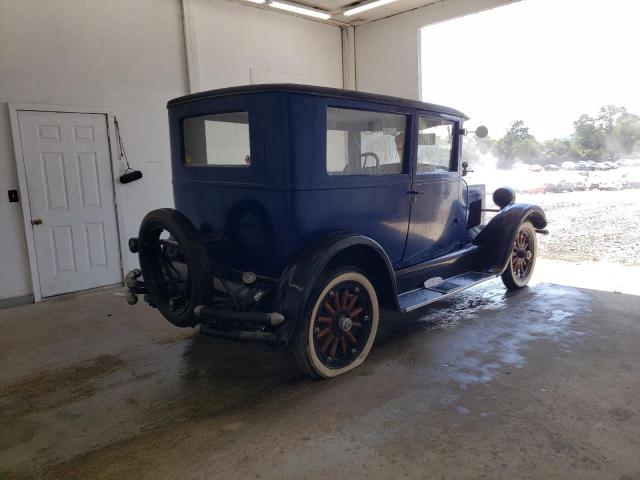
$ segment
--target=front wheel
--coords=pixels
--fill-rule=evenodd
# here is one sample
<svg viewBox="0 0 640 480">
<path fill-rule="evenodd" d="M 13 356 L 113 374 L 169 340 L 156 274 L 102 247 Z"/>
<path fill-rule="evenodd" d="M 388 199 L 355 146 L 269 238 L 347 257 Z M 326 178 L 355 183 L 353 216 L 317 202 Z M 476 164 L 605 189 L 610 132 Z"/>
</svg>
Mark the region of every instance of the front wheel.
<svg viewBox="0 0 640 480">
<path fill-rule="evenodd" d="M 506 268 L 501 277 L 504 284 L 509 290 L 515 290 L 525 287 L 528 283 L 532 275 L 536 260 L 537 254 L 537 241 L 536 232 L 533 226 L 530 222 L 523 222 L 518 231 L 512 245 L 512 249 L 509 263 Z"/>
<path fill-rule="evenodd" d="M 328 273 L 318 282 L 311 295 L 295 341 L 294 352 L 297 361 L 304 371 L 316 378 L 331 378 L 344 373 L 362 364 L 367 357 L 372 347 L 378 327 L 379 315 L 379 306 L 375 289 L 367 277 L 353 266 Z"/>
</svg>

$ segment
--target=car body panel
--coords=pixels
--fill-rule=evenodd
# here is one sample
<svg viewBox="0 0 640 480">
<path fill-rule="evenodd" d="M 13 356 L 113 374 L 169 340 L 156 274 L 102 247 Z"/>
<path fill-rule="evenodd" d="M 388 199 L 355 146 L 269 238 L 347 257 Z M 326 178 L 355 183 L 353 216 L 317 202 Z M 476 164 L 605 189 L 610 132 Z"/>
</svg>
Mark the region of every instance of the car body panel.
<svg viewBox="0 0 640 480">
<path fill-rule="evenodd" d="M 408 131 L 413 131 L 416 112 L 447 116 L 460 124 L 466 117 L 455 110 L 439 106 L 339 90 L 276 85 L 260 87 L 247 87 L 185 97 L 169 103 L 174 198 L 176 208 L 187 216 L 203 235 L 214 262 L 227 267 L 254 271 L 258 274 L 279 277 L 286 266 L 303 246 L 331 231 L 354 231 L 372 239 L 383 247 L 395 268 L 426 260 L 453 248 L 460 243 L 462 231 L 459 227 L 466 212 L 460 200 L 460 175 L 458 171 L 442 176 L 435 174 L 413 180 L 414 146 L 410 135 L 405 145 L 404 165 L 402 174 L 373 176 L 329 176 L 325 168 L 327 107 L 358 109 L 406 115 Z M 233 111 L 247 111 L 250 119 L 251 167 L 242 168 L 183 165 L 182 121 L 185 117 Z M 408 249 L 405 253 L 412 200 L 412 184 L 425 190 L 414 209 Z"/>
</svg>

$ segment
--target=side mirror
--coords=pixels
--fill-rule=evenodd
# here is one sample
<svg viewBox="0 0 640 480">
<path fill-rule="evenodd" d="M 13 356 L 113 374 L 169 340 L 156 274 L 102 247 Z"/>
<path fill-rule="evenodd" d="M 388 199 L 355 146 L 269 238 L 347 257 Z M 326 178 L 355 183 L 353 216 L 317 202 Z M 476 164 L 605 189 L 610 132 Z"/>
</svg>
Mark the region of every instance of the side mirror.
<svg viewBox="0 0 640 480">
<path fill-rule="evenodd" d="M 462 161 L 462 176 L 466 176 L 469 172 L 473 172 L 473 170 L 469 170 L 468 167 L 468 162 L 464 161 L 463 163 Z"/>
<path fill-rule="evenodd" d="M 487 137 L 488 133 L 488 129 L 486 126 L 482 125 L 478 127 L 477 127 L 475 131 L 475 135 L 479 138 L 483 138 Z"/>
</svg>

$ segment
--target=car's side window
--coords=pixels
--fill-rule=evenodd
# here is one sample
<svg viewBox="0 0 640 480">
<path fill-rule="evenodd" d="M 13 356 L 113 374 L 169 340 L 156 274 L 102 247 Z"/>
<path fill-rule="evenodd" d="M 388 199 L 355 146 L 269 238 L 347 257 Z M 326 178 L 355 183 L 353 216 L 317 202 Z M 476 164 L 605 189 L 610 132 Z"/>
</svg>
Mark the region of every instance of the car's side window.
<svg viewBox="0 0 640 480">
<path fill-rule="evenodd" d="M 326 166 L 329 175 L 380 175 L 399 174 L 403 172 L 404 145 L 405 132 L 408 118 L 406 115 L 371 111 L 337 108 L 329 107 L 327 111 Z"/>
<path fill-rule="evenodd" d="M 418 128 L 417 169 L 417 174 L 428 173 L 441 173 L 455 171 L 456 167 L 453 161 L 453 133 L 455 125 L 454 122 L 437 117 L 420 116 Z"/>
<path fill-rule="evenodd" d="M 249 126 L 249 116 L 247 112 L 233 112 L 229 113 L 214 114 L 185 118 L 183 122 L 184 164 L 196 166 L 242 166 L 246 167 L 251 165 Z"/>
</svg>

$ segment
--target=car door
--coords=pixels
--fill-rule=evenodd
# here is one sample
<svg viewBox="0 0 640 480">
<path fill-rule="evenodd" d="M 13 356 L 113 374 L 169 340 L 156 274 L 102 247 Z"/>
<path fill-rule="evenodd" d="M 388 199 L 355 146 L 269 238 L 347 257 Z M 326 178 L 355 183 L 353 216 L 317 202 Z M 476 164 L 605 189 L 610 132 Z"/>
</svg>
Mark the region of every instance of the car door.
<svg viewBox="0 0 640 480">
<path fill-rule="evenodd" d="M 459 121 L 449 116 L 433 113 L 418 111 L 415 132 L 413 173 L 412 198 L 409 232 L 402 262 L 408 265 L 419 263 L 449 252 L 457 247 L 463 214 L 460 203 L 460 176 L 458 166 L 458 143 Z"/>
<path fill-rule="evenodd" d="M 413 122 L 413 108 L 334 98 L 328 98 L 322 103 L 315 97 L 300 97 L 294 104 L 294 154 L 296 161 L 296 186 L 292 215 L 295 231 L 324 233 L 330 231 L 345 231 L 369 237 L 381 245 L 394 268 L 401 266 L 409 223 L 411 179 L 410 166 Z M 314 152 L 313 145 L 319 146 Z M 405 135 L 409 141 L 405 143 Z"/>
</svg>

